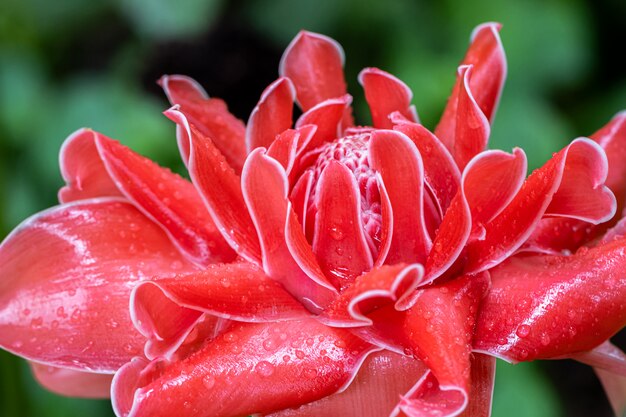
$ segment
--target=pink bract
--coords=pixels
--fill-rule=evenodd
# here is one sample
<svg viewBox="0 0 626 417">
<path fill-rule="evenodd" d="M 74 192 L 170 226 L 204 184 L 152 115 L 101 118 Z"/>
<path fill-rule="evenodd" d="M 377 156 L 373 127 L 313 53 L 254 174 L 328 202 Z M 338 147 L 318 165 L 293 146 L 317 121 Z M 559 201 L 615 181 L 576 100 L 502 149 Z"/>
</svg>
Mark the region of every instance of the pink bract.
<svg viewBox="0 0 626 417">
<path fill-rule="evenodd" d="M 374 126 L 355 126 L 343 72 L 344 52 L 336 41 L 322 35 L 301 31 L 288 47 L 280 63 L 280 77 L 263 92 L 246 125 L 232 115 L 221 100 L 210 98 L 194 80 L 176 74 L 159 80 L 173 107 L 164 114 L 176 124 L 178 145 L 191 182 L 158 165 L 99 133 L 84 128 L 71 135 L 62 147 L 60 162 L 65 185 L 59 192 L 60 205 L 33 216 L 18 227 L 0 245 L 0 347 L 31 361 L 36 378 L 47 388 L 64 395 L 96 398 L 110 396 L 118 417 L 158 416 L 233 417 L 254 414 L 272 416 L 490 416 L 496 357 L 514 362 L 571 357 L 595 367 L 618 414 L 626 408 L 626 356 L 608 340 L 626 325 L 626 223 L 621 218 L 626 192 L 626 113 L 620 113 L 590 138 L 577 138 L 528 176 L 524 151 L 485 150 L 506 74 L 506 62 L 496 23 L 476 27 L 442 118 L 433 133 L 419 123 L 409 87 L 390 73 L 371 67 L 359 74 Z M 293 121 L 293 104 L 298 104 L 304 113 Z"/>
</svg>

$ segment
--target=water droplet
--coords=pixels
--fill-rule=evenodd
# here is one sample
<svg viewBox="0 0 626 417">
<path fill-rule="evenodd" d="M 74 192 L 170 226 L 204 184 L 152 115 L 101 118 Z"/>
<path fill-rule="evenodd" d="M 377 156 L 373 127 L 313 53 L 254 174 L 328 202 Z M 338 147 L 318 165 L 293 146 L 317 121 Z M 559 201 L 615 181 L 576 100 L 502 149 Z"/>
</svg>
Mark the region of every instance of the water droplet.
<svg viewBox="0 0 626 417">
<path fill-rule="evenodd" d="M 314 379 L 317 375 L 317 370 L 312 368 L 308 368 L 304 370 L 303 374 L 306 378 L 310 379 Z"/>
<path fill-rule="evenodd" d="M 31 310 L 27 308 L 22 311 L 22 312 L 24 316 L 29 316 L 31 314 Z"/>
<path fill-rule="evenodd" d="M 346 348 L 346 343 L 342 340 L 336 340 L 334 343 L 334 345 L 338 348 L 342 349 Z"/>
<path fill-rule="evenodd" d="M 211 389 L 214 387 L 216 382 L 214 377 L 211 375 L 206 375 L 203 379 L 203 384 L 205 388 L 210 390 Z"/>
<path fill-rule="evenodd" d="M 289 355 L 284 355 L 283 357 L 283 361 L 287 363 L 288 362 L 292 359 L 291 358 Z"/>
<path fill-rule="evenodd" d="M 330 235 L 334 240 L 338 241 L 343 240 L 344 236 L 344 233 L 342 229 L 335 225 L 330 228 Z"/>
<path fill-rule="evenodd" d="M 256 366 L 256 372 L 260 375 L 264 377 L 268 377 L 271 376 L 274 372 L 274 365 L 266 361 L 260 361 Z"/>
<path fill-rule="evenodd" d="M 33 319 L 32 318 L 31 325 L 34 327 L 38 327 L 42 326 L 43 322 L 43 318 L 41 317 L 37 317 Z"/>
<path fill-rule="evenodd" d="M 298 359 L 304 359 L 305 355 L 305 353 L 301 350 L 296 350 L 295 354 Z"/>
<path fill-rule="evenodd" d="M 269 338 L 263 342 L 263 346 L 265 350 L 271 351 L 275 349 L 276 345 L 275 341 L 273 339 Z"/>
<path fill-rule="evenodd" d="M 530 326 L 523 324 L 519 326 L 516 332 L 516 335 L 521 338 L 524 338 L 528 336 L 530 332 Z"/>
<path fill-rule="evenodd" d="M 543 333 L 541 336 L 540 341 L 543 346 L 547 346 L 550 344 L 551 340 L 550 336 L 546 333 Z"/>
<path fill-rule="evenodd" d="M 337 247 L 335 250 L 335 252 L 338 254 L 336 255 L 342 256 L 344 252 L 344 249 L 341 247 Z"/>
</svg>

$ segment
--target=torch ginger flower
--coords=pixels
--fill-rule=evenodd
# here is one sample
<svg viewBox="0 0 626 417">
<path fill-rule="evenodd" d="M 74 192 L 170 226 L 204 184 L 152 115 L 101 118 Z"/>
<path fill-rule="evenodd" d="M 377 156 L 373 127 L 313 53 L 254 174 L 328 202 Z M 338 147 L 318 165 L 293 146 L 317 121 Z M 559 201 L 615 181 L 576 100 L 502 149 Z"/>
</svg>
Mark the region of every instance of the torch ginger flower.
<svg viewBox="0 0 626 417">
<path fill-rule="evenodd" d="M 67 185 L 58 193 L 62 204 L 34 216 L 11 233 L 0 246 L 0 346 L 31 361 L 36 378 L 46 387 L 61 394 L 90 397 L 111 396 L 117 416 L 241 416 L 253 414 L 277 416 L 489 416 L 496 357 L 512 362 L 572 357 L 597 368 L 617 413 L 624 409 L 626 358 L 608 339 L 626 325 L 626 223 L 620 220 L 626 189 L 626 114 L 622 113 L 589 138 L 577 138 L 528 177 L 525 152 L 485 150 L 506 74 L 506 63 L 496 24 L 484 24 L 475 29 L 445 111 L 433 134 L 418 122 L 410 89 L 392 74 L 369 67 L 358 76 L 372 115 L 373 127 L 355 126 L 343 74 L 343 50 L 333 39 L 302 31 L 289 46 L 280 63 L 280 78 L 265 89 L 246 126 L 229 113 L 223 101 L 209 98 L 198 84 L 184 76 L 164 76 L 160 82 L 173 106 L 164 114 L 176 123 L 179 149 L 192 181 L 187 181 L 101 134 L 83 128 L 68 138 L 61 151 L 61 170 Z M 293 122 L 293 103 L 297 103 L 304 113 Z"/>
</svg>

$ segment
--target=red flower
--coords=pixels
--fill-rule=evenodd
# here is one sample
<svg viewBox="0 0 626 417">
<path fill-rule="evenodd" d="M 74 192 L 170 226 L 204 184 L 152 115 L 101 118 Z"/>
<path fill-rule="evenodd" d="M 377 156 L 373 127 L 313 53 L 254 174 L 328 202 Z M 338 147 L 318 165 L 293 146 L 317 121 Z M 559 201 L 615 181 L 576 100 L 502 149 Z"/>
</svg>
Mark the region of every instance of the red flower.
<svg viewBox="0 0 626 417">
<path fill-rule="evenodd" d="M 168 75 L 160 81 L 174 107 L 164 113 L 177 124 L 178 145 L 192 181 L 187 181 L 99 133 L 82 129 L 68 138 L 61 151 L 61 170 L 67 184 L 59 193 L 61 204 L 24 222 L 0 245 L 0 346 L 33 362 L 34 373 L 43 385 L 61 394 L 92 397 L 107 396 L 113 372 L 112 401 L 118 416 L 237 416 L 255 413 L 277 416 L 489 415 L 496 356 L 511 362 L 571 357 L 597 367 L 617 411 L 624 408 L 626 356 L 607 340 L 626 324 L 626 223 L 619 220 L 626 192 L 626 114 L 620 114 L 590 138 L 578 138 L 526 178 L 525 152 L 484 151 L 507 69 L 496 23 L 476 28 L 444 114 L 434 134 L 419 124 L 409 88 L 389 73 L 370 67 L 358 76 L 372 113 L 373 127 L 354 126 L 342 68 L 343 52 L 335 41 L 320 35 L 302 31 L 287 49 L 280 64 L 281 77 L 266 89 L 246 126 L 230 114 L 222 100 L 210 99 L 192 79 Z M 295 100 L 304 112 L 292 126 Z"/>
</svg>

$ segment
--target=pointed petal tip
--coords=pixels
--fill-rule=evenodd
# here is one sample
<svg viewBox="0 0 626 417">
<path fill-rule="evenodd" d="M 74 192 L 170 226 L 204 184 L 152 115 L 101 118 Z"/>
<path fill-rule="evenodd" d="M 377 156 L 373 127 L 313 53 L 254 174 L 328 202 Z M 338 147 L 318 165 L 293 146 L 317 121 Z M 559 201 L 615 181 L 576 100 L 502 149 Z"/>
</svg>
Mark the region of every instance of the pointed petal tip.
<svg viewBox="0 0 626 417">
<path fill-rule="evenodd" d="M 480 24 L 476 27 L 475 27 L 470 36 L 470 41 L 474 41 L 479 32 L 483 31 L 482 30 L 487 28 L 493 31 L 494 35 L 499 37 L 498 33 L 500 32 L 503 26 L 501 23 L 497 22 L 488 22 Z"/>
<path fill-rule="evenodd" d="M 176 82 L 186 84 L 185 88 L 186 87 L 191 88 L 194 92 L 198 93 L 201 98 L 205 99 L 209 99 L 209 96 L 205 89 L 195 80 L 189 76 L 176 74 L 164 74 L 155 82 L 162 87 L 168 99 L 171 102 L 175 101 L 172 92 L 171 88 L 172 88 L 171 84 Z"/>
<path fill-rule="evenodd" d="M 340 43 L 334 39 L 326 35 L 306 30 L 301 30 L 290 43 L 285 50 L 281 58 L 279 65 L 279 74 L 281 77 L 285 76 L 285 67 L 288 56 L 297 45 L 308 40 L 320 40 L 333 46 L 337 51 L 341 59 L 341 64 L 345 65 L 345 53 Z"/>
</svg>

